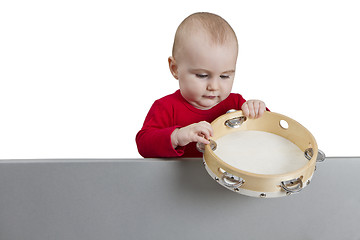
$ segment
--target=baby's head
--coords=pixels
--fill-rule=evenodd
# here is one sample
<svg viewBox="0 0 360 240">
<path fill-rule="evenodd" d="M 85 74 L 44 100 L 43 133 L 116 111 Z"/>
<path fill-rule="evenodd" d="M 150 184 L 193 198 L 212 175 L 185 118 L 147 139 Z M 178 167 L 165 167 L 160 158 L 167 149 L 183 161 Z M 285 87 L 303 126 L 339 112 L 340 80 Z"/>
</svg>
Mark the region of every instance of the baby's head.
<svg viewBox="0 0 360 240">
<path fill-rule="evenodd" d="M 183 97 L 191 104 L 195 107 L 201 109 L 209 109 L 217 104 L 229 96 L 233 84 L 238 50 L 238 44 L 236 36 L 230 25 L 222 17 L 209 13 L 195 13 L 186 18 L 179 26 L 176 32 L 173 48 L 172 56 L 168 58 L 170 70 L 174 77 L 179 80 L 180 90 Z"/>
</svg>

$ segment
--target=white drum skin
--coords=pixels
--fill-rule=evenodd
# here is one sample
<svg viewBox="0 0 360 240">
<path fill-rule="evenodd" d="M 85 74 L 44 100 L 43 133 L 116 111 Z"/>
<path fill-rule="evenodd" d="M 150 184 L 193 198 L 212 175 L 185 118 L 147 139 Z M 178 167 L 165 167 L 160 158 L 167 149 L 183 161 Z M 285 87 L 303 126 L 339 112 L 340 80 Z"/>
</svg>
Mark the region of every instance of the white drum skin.
<svg viewBox="0 0 360 240">
<path fill-rule="evenodd" d="M 205 167 L 211 177 L 223 186 L 235 192 L 249 196 L 256 197 L 264 197 L 268 198 L 275 197 L 282 197 L 301 190 L 309 184 L 313 175 L 315 168 L 318 151 L 317 143 L 311 133 L 304 127 L 293 119 L 277 113 L 269 112 L 265 112 L 261 118 L 255 119 L 246 119 L 241 125 L 234 128 L 226 125 L 227 120 L 243 117 L 242 111 L 235 111 L 221 116 L 211 123 L 214 131 L 214 136 L 210 139 L 216 142 L 219 138 L 238 131 L 245 131 L 249 130 L 256 131 L 261 131 L 274 134 L 284 138 L 295 144 L 299 148 L 301 152 L 306 152 L 309 148 L 313 151 L 309 160 L 297 169 L 293 169 L 288 172 L 284 172 L 277 174 L 264 174 L 245 171 L 228 164 L 216 155 L 216 150 L 212 150 L 209 144 L 205 146 L 203 159 Z M 233 175 L 239 184 L 234 184 L 228 181 Z M 280 125 L 280 121 L 286 121 L 287 125 Z M 293 187 L 295 186 L 295 192 Z"/>
<path fill-rule="evenodd" d="M 281 174 L 294 171 L 306 165 L 308 161 L 303 152 L 293 143 L 285 138 L 282 137 L 275 134 L 262 131 L 247 130 L 245 131 L 236 131 L 228 134 L 217 139 L 216 143 L 218 147 L 214 151 L 217 156 L 225 162 L 239 169 L 249 172 L 261 174 Z"/>
</svg>

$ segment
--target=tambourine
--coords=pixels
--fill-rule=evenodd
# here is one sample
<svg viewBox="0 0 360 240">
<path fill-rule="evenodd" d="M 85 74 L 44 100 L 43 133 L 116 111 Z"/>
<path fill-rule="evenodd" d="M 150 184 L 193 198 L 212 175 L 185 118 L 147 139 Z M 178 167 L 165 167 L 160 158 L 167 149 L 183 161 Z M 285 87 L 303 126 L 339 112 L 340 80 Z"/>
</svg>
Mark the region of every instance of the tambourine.
<svg viewBox="0 0 360 240">
<path fill-rule="evenodd" d="M 325 154 L 318 147 L 315 139 L 311 133 L 299 123 L 289 117 L 273 112 L 265 112 L 263 116 L 257 119 L 250 119 L 245 117 L 241 111 L 232 110 L 216 119 L 211 123 L 214 133 L 209 145 L 197 144 L 197 149 L 203 153 L 203 162 L 207 171 L 212 178 L 223 186 L 235 192 L 249 196 L 265 198 L 281 197 L 297 193 L 310 184 L 312 178 L 316 167 L 316 162 L 321 162 L 325 160 Z"/>
</svg>

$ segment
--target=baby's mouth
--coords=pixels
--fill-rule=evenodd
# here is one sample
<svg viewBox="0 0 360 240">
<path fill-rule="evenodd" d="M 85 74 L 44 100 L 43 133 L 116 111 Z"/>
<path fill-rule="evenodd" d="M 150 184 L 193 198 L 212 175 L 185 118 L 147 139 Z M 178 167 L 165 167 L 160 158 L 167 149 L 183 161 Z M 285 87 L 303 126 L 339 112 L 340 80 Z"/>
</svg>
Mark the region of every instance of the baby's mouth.
<svg viewBox="0 0 360 240">
<path fill-rule="evenodd" d="M 204 98 L 211 99 L 215 99 L 217 97 L 215 96 L 203 96 Z"/>
</svg>

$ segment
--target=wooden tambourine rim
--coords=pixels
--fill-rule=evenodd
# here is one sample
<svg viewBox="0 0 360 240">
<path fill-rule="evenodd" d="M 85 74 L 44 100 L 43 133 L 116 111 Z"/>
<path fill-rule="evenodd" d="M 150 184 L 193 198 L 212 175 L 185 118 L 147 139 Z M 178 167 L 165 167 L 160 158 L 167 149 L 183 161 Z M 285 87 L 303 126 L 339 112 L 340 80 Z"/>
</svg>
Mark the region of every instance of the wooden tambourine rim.
<svg viewBox="0 0 360 240">
<path fill-rule="evenodd" d="M 279 174 L 259 174 L 245 171 L 234 167 L 221 160 L 211 149 L 209 145 L 205 145 L 204 160 L 208 168 L 220 179 L 223 173 L 220 169 L 236 176 L 240 177 L 245 180 L 245 181 L 241 188 L 261 192 L 275 192 L 281 190 L 280 182 L 300 178 L 304 184 L 311 178 L 314 172 L 315 168 L 318 151 L 318 147 L 315 139 L 309 131 L 299 123 L 289 117 L 273 112 L 265 112 L 261 118 L 255 119 L 248 119 L 238 128 L 230 128 L 224 125 L 226 120 L 242 116 L 244 116 L 242 111 L 228 113 L 223 115 L 214 120 L 211 124 L 214 130 L 214 135 L 211 139 L 215 141 L 219 138 L 233 132 L 247 130 L 252 130 L 268 132 L 281 136 L 289 140 L 299 147 L 304 152 L 309 148 L 313 148 L 313 156 L 305 166 L 289 173 Z M 280 126 L 280 120 L 284 120 L 288 123 L 288 127 L 286 130 Z"/>
</svg>

